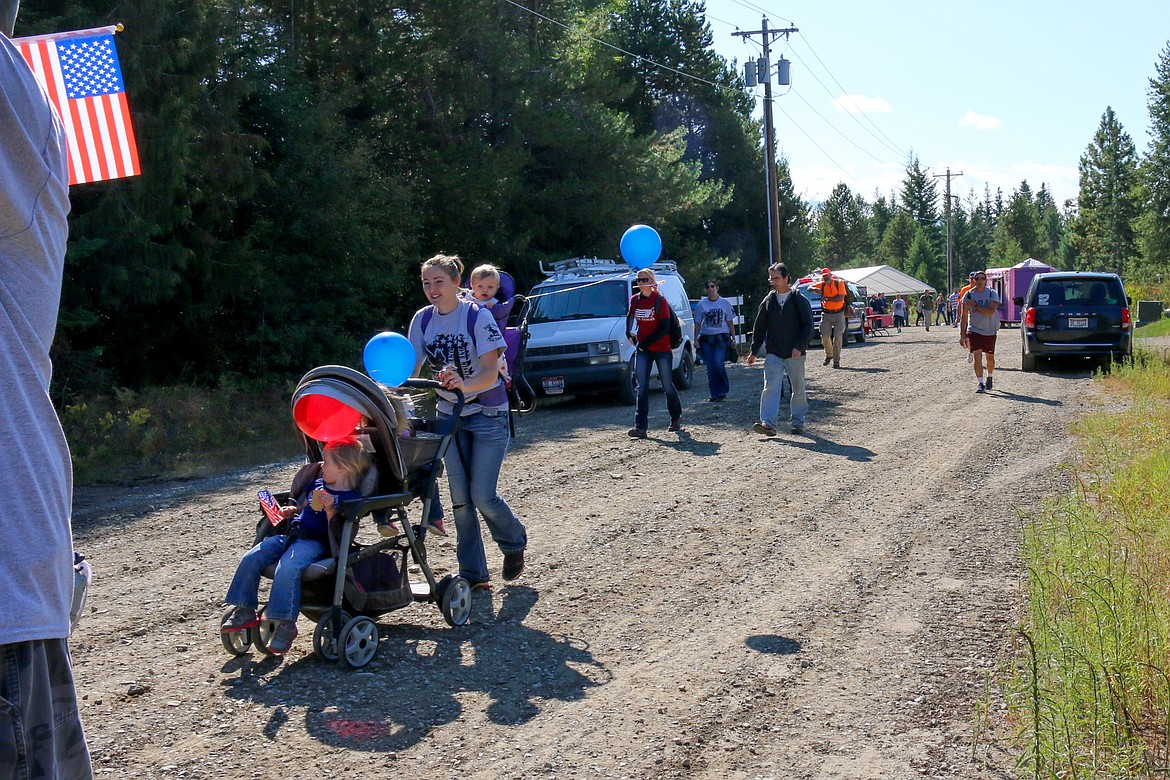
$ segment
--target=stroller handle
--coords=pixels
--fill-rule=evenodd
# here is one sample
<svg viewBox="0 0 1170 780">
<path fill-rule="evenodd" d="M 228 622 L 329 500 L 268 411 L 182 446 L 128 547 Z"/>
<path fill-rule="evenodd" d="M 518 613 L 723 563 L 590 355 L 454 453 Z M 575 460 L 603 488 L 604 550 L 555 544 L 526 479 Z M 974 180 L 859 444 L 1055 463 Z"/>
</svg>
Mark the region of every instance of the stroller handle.
<svg viewBox="0 0 1170 780">
<path fill-rule="evenodd" d="M 435 380 L 418 378 L 408 378 L 401 387 L 417 389 L 435 390 L 444 389 L 441 383 Z M 446 390 L 456 395 L 452 416 L 456 419 L 459 419 L 465 403 L 463 391 L 457 388 Z"/>
</svg>

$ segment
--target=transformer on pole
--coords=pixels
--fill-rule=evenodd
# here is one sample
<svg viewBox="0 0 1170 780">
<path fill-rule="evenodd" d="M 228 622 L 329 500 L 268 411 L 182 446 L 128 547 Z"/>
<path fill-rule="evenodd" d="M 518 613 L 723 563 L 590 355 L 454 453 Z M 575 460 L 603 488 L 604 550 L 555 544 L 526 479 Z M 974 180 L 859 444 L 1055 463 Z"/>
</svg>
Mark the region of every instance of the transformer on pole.
<svg viewBox="0 0 1170 780">
<path fill-rule="evenodd" d="M 769 66 L 771 43 L 780 35 L 788 36 L 794 32 L 798 32 L 798 28 L 769 29 L 768 20 L 764 16 L 760 31 L 737 31 L 733 34 L 745 39 L 757 35 L 761 36 L 764 55 L 754 62 L 750 60 L 745 65 L 745 85 L 750 88 L 756 86 L 756 82 L 764 84 L 764 120 L 766 161 L 765 180 L 768 202 L 767 206 L 769 234 L 770 264 L 781 263 L 780 234 L 775 136 L 772 111 L 771 75 Z M 790 84 L 789 61 L 781 57 L 777 71 L 779 84 L 786 86 Z M 755 81 L 751 77 L 751 64 L 755 65 Z"/>
</svg>

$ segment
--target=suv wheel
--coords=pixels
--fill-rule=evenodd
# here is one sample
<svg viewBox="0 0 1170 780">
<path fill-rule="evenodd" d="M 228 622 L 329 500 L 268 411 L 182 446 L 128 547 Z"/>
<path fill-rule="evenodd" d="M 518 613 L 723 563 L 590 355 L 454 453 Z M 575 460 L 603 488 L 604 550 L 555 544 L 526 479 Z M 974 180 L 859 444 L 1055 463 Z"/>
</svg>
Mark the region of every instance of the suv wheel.
<svg viewBox="0 0 1170 780">
<path fill-rule="evenodd" d="M 1032 372 L 1036 371 L 1036 355 L 1024 351 L 1021 355 L 1021 370 L 1027 372 Z"/>
<path fill-rule="evenodd" d="M 673 371 L 672 377 L 675 388 L 681 390 L 686 390 L 690 388 L 693 382 L 694 363 L 694 359 L 688 346 L 683 350 L 683 355 L 678 368 Z"/>
</svg>

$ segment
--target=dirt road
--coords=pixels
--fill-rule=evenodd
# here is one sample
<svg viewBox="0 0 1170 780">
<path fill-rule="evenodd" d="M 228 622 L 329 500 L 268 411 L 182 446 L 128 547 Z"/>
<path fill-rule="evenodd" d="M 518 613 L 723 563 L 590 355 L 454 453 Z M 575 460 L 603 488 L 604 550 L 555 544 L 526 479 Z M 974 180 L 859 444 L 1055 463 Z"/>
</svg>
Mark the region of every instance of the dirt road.
<svg viewBox="0 0 1170 780">
<path fill-rule="evenodd" d="M 1005 655 L 1022 593 L 1017 559 L 1019 514 L 1057 490 L 1059 466 L 1072 455 L 1068 422 L 1093 404 L 1088 370 L 1020 373 L 1017 331 L 1002 331 L 995 391 L 978 397 L 954 329 L 913 329 L 846 349 L 843 369 L 821 368 L 821 350 L 809 352 L 810 417 L 804 434 L 765 439 L 749 431 L 758 414 L 761 366 L 731 366 L 732 395 L 723 404 L 706 403 L 704 371 L 684 394 L 684 431 L 667 433 L 664 397 L 653 393 L 649 440 L 627 439 L 633 409 L 567 398 L 522 419 L 501 488 L 530 530 L 529 565 L 521 581 L 476 594 L 471 625 L 451 630 L 434 606 L 419 604 L 384 617 L 379 654 L 368 668 L 354 673 L 312 656 L 312 622 L 301 619 L 301 637 L 285 659 L 227 656 L 217 636 L 220 603 L 238 558 L 251 541 L 257 488 L 287 486 L 296 464 L 279 464 L 217 480 L 78 491 L 74 533 L 97 571 L 88 614 L 73 642 L 83 716 L 99 778 L 267 778 L 399 775 L 444 778 L 1007 778 L 1013 759 L 1005 749 L 972 744 L 974 708 Z M 428 546 L 441 572 L 453 564 L 453 542 Z M 992 722 L 1002 715 L 1000 697 L 992 690 Z M 489 548 L 493 572 L 502 556 Z"/>
</svg>

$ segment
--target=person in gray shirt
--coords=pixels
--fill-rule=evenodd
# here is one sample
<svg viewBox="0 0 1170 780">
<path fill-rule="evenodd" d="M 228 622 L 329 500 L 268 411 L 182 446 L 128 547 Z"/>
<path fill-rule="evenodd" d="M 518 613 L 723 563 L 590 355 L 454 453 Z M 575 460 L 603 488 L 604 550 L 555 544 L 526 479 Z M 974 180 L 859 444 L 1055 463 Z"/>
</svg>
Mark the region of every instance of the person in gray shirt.
<svg viewBox="0 0 1170 780">
<path fill-rule="evenodd" d="M 0 451 L 5 452 L 7 493 L 0 515 L 4 543 L 0 544 L 0 699 L 6 700 L 5 721 L 11 728 L 0 741 L 0 767 L 5 777 L 86 780 L 93 775 L 80 721 L 67 642 L 74 585 L 74 563 L 71 526 L 72 476 L 69 448 L 48 392 L 52 369 L 49 352 L 55 333 L 63 278 L 69 202 L 63 127 L 31 70 L 11 40 L 18 8 L 18 0 L 0 0 L 0 313 L 0 438 Z"/>
<path fill-rule="evenodd" d="M 976 392 L 982 393 L 993 388 L 994 355 L 996 338 L 1000 325 L 999 311 L 1000 297 L 996 290 L 987 286 L 987 276 L 984 270 L 974 275 L 974 286 L 965 293 L 961 302 L 960 344 L 968 348 L 973 358 L 974 373 L 978 384 Z M 983 355 L 986 355 L 986 377 L 984 377 Z"/>
</svg>

